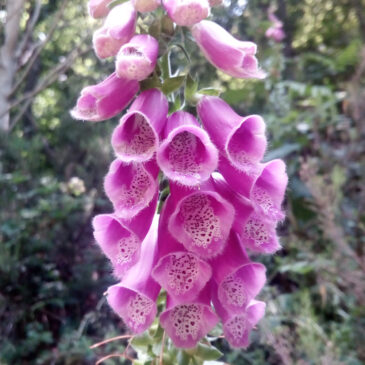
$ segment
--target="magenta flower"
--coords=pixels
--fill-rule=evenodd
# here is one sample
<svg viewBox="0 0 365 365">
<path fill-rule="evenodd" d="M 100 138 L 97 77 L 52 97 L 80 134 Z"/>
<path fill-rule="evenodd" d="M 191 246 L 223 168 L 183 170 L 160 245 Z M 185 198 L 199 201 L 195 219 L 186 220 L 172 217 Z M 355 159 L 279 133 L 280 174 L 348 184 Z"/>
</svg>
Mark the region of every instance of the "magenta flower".
<svg viewBox="0 0 365 365">
<path fill-rule="evenodd" d="M 208 134 L 200 127 L 198 122 L 194 116 L 186 112 L 179 111 L 172 114 L 168 119 L 165 128 L 165 134 L 166 138 L 162 143 L 157 153 L 157 162 L 162 170 L 168 178 L 181 184 L 191 186 L 199 184 L 208 179 L 211 173 L 216 169 L 218 161 L 218 154 L 217 150 L 210 140 Z"/>
<path fill-rule="evenodd" d="M 181 348 L 194 348 L 200 340 L 210 331 L 214 328 L 218 321 L 218 318 L 211 308 L 210 302 L 211 298 L 210 293 L 210 286 L 208 285 L 194 301 L 190 301 L 184 304 L 178 303 L 169 295 L 167 297 L 167 307 L 165 311 L 161 313 L 160 318 L 161 325 L 172 340 L 175 346 Z"/>
<path fill-rule="evenodd" d="M 98 57 L 102 59 L 116 55 L 122 45 L 126 43 L 131 39 L 135 32 L 136 26 L 137 14 L 133 6 L 130 1 L 125 2 L 125 3 L 118 5 L 111 9 L 107 17 L 103 26 L 94 33 L 93 38 L 93 43 L 94 49 Z"/>
<path fill-rule="evenodd" d="M 148 206 L 151 202 L 158 189 L 157 181 L 158 169 L 155 161 L 151 161 L 145 164 L 139 163 L 127 164 L 117 159 L 112 162 L 104 181 L 104 187 L 106 194 L 111 201 L 116 215 L 123 219 L 130 219 L 139 213 L 143 209 Z"/>
<path fill-rule="evenodd" d="M 286 165 L 282 160 L 276 159 L 262 165 L 263 167 L 261 172 L 253 186 L 250 193 L 250 197 L 257 211 L 271 220 L 281 220 L 285 217 L 285 213 L 282 211 L 281 207 L 288 181 L 288 177 L 286 171 Z"/>
<path fill-rule="evenodd" d="M 210 263 L 213 269 L 213 277 L 217 285 L 217 299 L 228 312 L 238 314 L 242 312 L 251 300 L 256 297 L 263 287 L 266 281 L 266 270 L 265 266 L 259 263 L 251 262 L 243 249 L 239 238 L 236 233 L 232 232 L 224 251 L 221 255 L 213 259 Z"/>
<path fill-rule="evenodd" d="M 158 53 L 158 41 L 153 37 L 147 34 L 139 34 L 141 35 L 136 35 L 127 43 L 122 46 L 119 51 L 116 58 L 116 72 L 119 77 L 134 80 L 141 81 L 147 78 L 153 71 L 156 65 Z"/>
<path fill-rule="evenodd" d="M 108 294 L 107 299 L 109 304 L 112 308 L 124 321 L 133 333 L 139 334 L 146 330 L 152 323 L 157 313 L 156 302 L 157 298 L 160 291 L 160 287 L 152 278 L 150 274 L 156 260 L 157 240 L 157 225 L 158 219 L 155 219 L 142 245 L 142 249 L 141 256 L 137 264 L 131 268 L 121 282 L 108 288 Z"/>
<path fill-rule="evenodd" d="M 208 61 L 212 63 L 215 67 L 236 78 L 252 78 L 261 79 L 265 77 L 265 73 L 258 68 L 258 62 L 255 56 L 257 48 L 255 43 L 244 41 L 239 41 L 223 28 L 219 25 L 211 21 L 204 20 L 193 26 L 192 33 L 198 45 Z"/>
<path fill-rule="evenodd" d="M 183 246 L 170 234 L 167 228 L 168 219 L 174 210 L 174 205 L 170 196 L 165 203 L 160 217 L 159 230 L 159 260 L 152 273 L 153 278 L 173 297 L 176 302 L 184 303 L 195 299 L 206 284 L 210 280 L 212 271 L 210 265 L 195 254 L 184 250 Z"/>
<path fill-rule="evenodd" d="M 168 101 L 162 92 L 157 89 L 149 89 L 140 94 L 133 103 L 128 111 L 120 121 L 120 123 L 114 130 L 111 141 L 113 148 L 118 158 L 126 162 L 141 162 L 149 160 L 152 158 L 159 145 L 159 135 L 164 126 L 168 111 Z"/>
<path fill-rule="evenodd" d="M 112 118 L 124 109 L 139 90 L 139 83 L 135 81 L 118 78 L 115 73 L 113 73 L 99 84 L 85 87 L 81 92 L 81 95 L 78 99 L 75 108 L 70 112 L 73 118 L 95 122 L 101 121 Z"/>
<path fill-rule="evenodd" d="M 283 23 L 271 12 L 269 12 L 269 19 L 271 20 L 272 24 L 266 31 L 265 33 L 266 37 L 273 39 L 276 42 L 280 42 L 284 39 L 286 35 L 283 29 Z"/>
<path fill-rule="evenodd" d="M 197 108 L 200 117 L 213 142 L 218 148 L 222 155 L 220 163 L 219 169 L 225 177 L 225 165 L 228 163 L 232 168 L 234 176 L 234 171 L 242 171 L 246 178 L 237 180 L 240 183 L 245 183 L 246 191 L 242 188 L 238 191 L 247 196 L 253 182 L 253 180 L 260 170 L 258 164 L 265 152 L 267 144 L 265 133 L 266 126 L 262 118 L 257 115 L 253 115 L 245 117 L 240 116 L 224 101 L 218 97 L 210 96 L 204 96 L 199 102 Z"/>
<path fill-rule="evenodd" d="M 153 216 L 155 212 L 157 203 L 157 193 L 152 202 L 136 216 L 130 220 L 121 220 L 114 214 L 102 214 L 95 216 L 92 223 L 94 230 L 94 237 L 105 255 L 109 258 L 113 266 L 115 277 L 122 278 L 129 268 L 135 264 L 139 258 L 141 245 L 151 224 Z"/>
<path fill-rule="evenodd" d="M 88 3 L 88 11 L 90 16 L 94 18 L 102 18 L 106 16 L 109 12 L 108 4 L 112 1 L 110 0 L 89 0 Z"/>
<path fill-rule="evenodd" d="M 206 18 L 209 14 L 210 8 L 208 0 L 164 0 L 163 4 L 170 18 L 177 24 L 181 26 L 191 26 L 197 23 Z"/>
<path fill-rule="evenodd" d="M 265 313 L 266 304 L 263 301 L 251 300 L 244 310 L 239 314 L 235 314 L 227 312 L 225 307 L 220 304 L 219 300 L 217 300 L 218 296 L 216 286 L 214 286 L 212 297 L 214 307 L 217 313 L 222 320 L 224 334 L 226 339 L 232 347 L 239 348 L 244 348 L 248 347 L 250 341 L 249 336 L 252 330 L 263 317 Z"/>
<path fill-rule="evenodd" d="M 132 3 L 136 10 L 142 13 L 149 12 L 156 10 L 161 4 L 161 0 L 132 0 Z"/>
</svg>

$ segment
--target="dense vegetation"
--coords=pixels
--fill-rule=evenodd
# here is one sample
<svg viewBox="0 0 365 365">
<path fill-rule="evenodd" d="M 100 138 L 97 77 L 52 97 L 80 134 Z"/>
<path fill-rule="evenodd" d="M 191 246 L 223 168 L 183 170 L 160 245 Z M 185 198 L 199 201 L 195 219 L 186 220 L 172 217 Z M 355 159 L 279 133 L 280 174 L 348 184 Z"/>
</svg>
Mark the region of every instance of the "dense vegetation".
<svg viewBox="0 0 365 365">
<path fill-rule="evenodd" d="M 195 56 L 190 65 L 191 73 L 199 79 L 202 87 L 211 84 L 222 90 L 222 96 L 242 114 L 256 113 L 263 115 L 268 125 L 270 146 L 267 158 L 281 157 L 287 162 L 290 181 L 285 205 L 288 218 L 279 229 L 284 249 L 274 256 L 258 256 L 256 260 L 264 262 L 268 269 L 269 282 L 260 297 L 268 303 L 267 315 L 254 335 L 253 342 L 247 351 L 230 351 L 222 338 L 215 343 L 226 353 L 225 361 L 231 364 L 362 364 L 365 360 L 365 279 L 365 199 L 365 0 L 279 0 L 275 3 L 268 0 L 226 1 L 226 7 L 213 10 L 214 19 L 239 37 L 259 44 L 259 60 L 270 76 L 264 81 L 233 80 L 208 65 L 193 43 L 187 40 L 189 51 Z M 88 349 L 91 344 L 125 332 L 124 326 L 104 303 L 103 292 L 113 281 L 107 261 L 93 242 L 90 220 L 97 213 L 107 211 L 109 203 L 102 190 L 102 179 L 112 158 L 108 139 L 117 120 L 93 124 L 73 121 L 69 113 L 82 87 L 99 81 L 113 70 L 113 63 L 98 61 L 89 47 L 92 31 L 98 25 L 87 17 L 84 0 L 27 1 L 21 20 L 21 33 L 25 33 L 35 12 L 40 11 L 23 52 L 17 59 L 19 69 L 15 79 L 9 130 L 1 133 L 0 159 L 0 364 L 93 364 L 97 358 L 109 353 L 123 350 L 123 342 L 113 343 L 96 350 Z M 264 36 L 269 25 L 267 10 L 274 4 L 287 36 L 282 43 L 275 43 Z M 176 50 L 174 57 L 182 64 L 186 63 L 184 53 Z M 1 10 L 0 22 L 6 23 L 6 12 Z M 3 28 L 0 28 L 0 42 L 4 40 Z M 110 365 L 124 360 L 109 360 Z M 32 61 L 38 49 L 40 54 Z"/>
</svg>

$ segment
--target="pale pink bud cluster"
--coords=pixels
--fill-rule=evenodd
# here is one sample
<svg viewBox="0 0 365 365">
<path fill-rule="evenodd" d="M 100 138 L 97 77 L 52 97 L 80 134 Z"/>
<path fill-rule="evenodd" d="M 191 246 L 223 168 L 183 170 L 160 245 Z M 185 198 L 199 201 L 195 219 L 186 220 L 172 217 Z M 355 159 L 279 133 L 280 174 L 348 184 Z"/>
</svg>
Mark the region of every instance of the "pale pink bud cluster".
<svg viewBox="0 0 365 365">
<path fill-rule="evenodd" d="M 278 160 L 262 163 L 267 146 L 265 121 L 258 115 L 240 116 L 221 98 L 210 96 L 201 97 L 196 108 L 198 118 L 187 112 L 180 110 L 168 115 L 169 105 L 167 97 L 158 88 L 150 88 L 139 93 L 112 133 L 111 144 L 116 158 L 111 164 L 104 180 L 104 190 L 114 210 L 110 213 L 97 215 L 92 221 L 95 240 L 110 261 L 115 277 L 120 281 L 108 289 L 107 301 L 133 333 L 141 333 L 151 325 L 157 313 L 156 301 L 162 287 L 167 293 L 166 307 L 160 315 L 161 325 L 177 347 L 193 348 L 221 319 L 226 339 L 233 347 L 248 347 L 249 333 L 264 315 L 266 303 L 256 300 L 266 281 L 266 269 L 262 264 L 251 261 L 247 252 L 272 254 L 281 248 L 276 232 L 277 225 L 285 216 L 281 207 L 288 181 L 284 161 Z M 71 115 L 77 119 L 100 121 L 114 117 L 130 103 L 139 90 L 139 83 L 154 72 L 158 56 L 158 41 L 149 34 L 135 34 L 138 12 L 154 11 L 161 1 L 132 0 L 111 8 L 102 27 L 95 32 L 93 40 L 96 53 L 100 58 L 115 56 L 115 72 L 99 84 L 84 88 Z M 210 6 L 219 5 L 220 1 L 196 0 L 163 0 L 163 4 L 168 14 L 177 25 L 192 26 L 192 34 L 208 60 L 218 68 L 235 77 L 248 78 L 261 78 L 265 75 L 258 67 L 255 43 L 238 41 L 217 24 L 204 19 L 209 14 Z M 103 2 L 89 1 L 90 12 L 96 16 L 104 12 L 95 9 Z M 158 199 L 167 195 L 160 214 L 156 213 Z M 160 186 L 168 190 L 160 192 Z"/>
<path fill-rule="evenodd" d="M 271 12 L 269 12 L 269 16 L 268 16 L 271 22 L 271 26 L 266 30 L 265 34 L 267 38 L 270 38 L 279 43 L 280 42 L 285 38 L 285 33 L 283 29 L 283 23 Z"/>
</svg>

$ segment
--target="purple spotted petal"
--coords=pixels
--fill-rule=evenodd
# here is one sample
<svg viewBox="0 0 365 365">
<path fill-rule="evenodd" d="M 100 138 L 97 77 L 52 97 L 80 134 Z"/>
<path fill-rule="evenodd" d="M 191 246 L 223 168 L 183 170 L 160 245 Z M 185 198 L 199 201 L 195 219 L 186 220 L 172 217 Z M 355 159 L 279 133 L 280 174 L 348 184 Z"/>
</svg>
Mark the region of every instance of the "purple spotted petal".
<svg viewBox="0 0 365 365">
<path fill-rule="evenodd" d="M 248 259 L 247 254 L 244 252 L 237 234 L 232 232 L 224 251 L 221 255 L 215 258 L 210 262 L 213 269 L 213 277 L 218 286 L 217 293 L 218 297 L 217 299 L 220 303 L 228 312 L 237 314 L 241 313 L 252 299 L 256 297 L 263 287 L 266 281 L 266 269 L 264 265 L 252 262 Z"/>
<path fill-rule="evenodd" d="M 218 161 L 218 154 L 217 150 L 210 140 L 208 134 L 200 127 L 198 122 L 194 116 L 186 112 L 180 111 L 172 114 L 168 119 L 165 128 L 165 134 L 166 138 L 162 143 L 157 153 L 157 161 L 160 167 L 168 178 L 181 184 L 191 186 L 199 184 L 208 179 L 211 173 L 216 169 Z"/>
<path fill-rule="evenodd" d="M 138 82 L 119 78 L 113 73 L 99 84 L 88 86 L 83 89 L 75 107 L 71 112 L 72 117 L 76 119 L 85 120 L 95 122 L 101 121 L 112 118 L 123 110 L 129 103 L 138 91 L 139 90 L 139 86 Z"/>
<path fill-rule="evenodd" d="M 194 348 L 200 340 L 210 331 L 214 328 L 218 321 L 218 318 L 211 308 L 210 301 L 210 287 L 207 286 L 194 301 L 189 302 L 182 304 L 176 303 L 172 297 L 167 296 L 167 308 L 160 316 L 160 321 L 161 325 L 172 340 L 175 346 L 179 348 Z"/>
<path fill-rule="evenodd" d="M 127 221 L 119 219 L 115 214 L 102 214 L 95 216 L 92 223 L 94 231 L 94 236 L 96 241 L 99 245 L 105 255 L 110 259 L 114 269 L 114 273 L 118 278 L 122 278 L 127 271 L 136 263 L 140 255 L 141 244 L 147 233 L 151 224 L 153 216 L 156 210 L 157 200 L 157 193 L 152 202 L 137 215 L 132 219 Z"/>
<path fill-rule="evenodd" d="M 119 51 L 116 58 L 116 73 L 118 77 L 125 78 L 129 80 L 134 80 L 141 81 L 147 78 L 153 71 L 156 65 L 158 53 L 158 41 L 153 37 L 147 34 L 140 34 L 134 36 L 130 41 L 122 46 Z"/>
<path fill-rule="evenodd" d="M 205 190 L 203 184 L 200 190 L 193 191 L 184 196 L 186 189 L 180 188 L 176 185 L 170 184 L 172 198 L 176 200 L 176 196 L 183 196 L 177 201 L 176 208 L 169 221 L 168 227 L 171 234 L 184 245 L 186 249 L 195 253 L 203 258 L 210 258 L 219 254 L 223 250 L 233 222 L 235 212 L 233 206 L 216 192 L 211 190 Z"/>
<path fill-rule="evenodd" d="M 116 6 L 111 9 L 104 23 L 103 27 L 94 32 L 93 39 L 93 44 L 96 55 L 102 59 L 113 56 L 117 54 L 121 46 L 128 42 L 134 35 L 136 27 L 137 13 L 130 1 Z"/>
<path fill-rule="evenodd" d="M 159 229 L 159 260 L 152 273 L 153 278 L 173 297 L 176 302 L 183 303 L 195 299 L 206 284 L 210 279 L 212 271 L 210 265 L 195 254 L 191 252 L 186 251 L 182 245 L 170 234 L 167 228 L 168 219 L 175 208 L 170 196 L 165 203 L 161 215 Z"/>
<path fill-rule="evenodd" d="M 150 204 L 158 188 L 157 180 L 158 170 L 155 160 L 144 164 L 141 163 L 127 164 L 117 159 L 113 161 L 105 178 L 104 183 L 104 187 L 106 194 L 111 201 L 116 215 L 123 219 L 131 219 Z"/>
<path fill-rule="evenodd" d="M 208 0 L 164 0 L 163 4 L 170 18 L 177 24 L 181 26 L 190 26 L 195 24 L 206 18 L 209 14 L 210 8 Z"/>
<path fill-rule="evenodd" d="M 157 310 L 156 305 L 156 301 L 161 287 L 153 280 L 150 274 L 152 269 L 155 264 L 157 256 L 156 254 L 157 244 L 157 223 L 158 217 L 157 215 L 142 245 L 142 249 L 141 256 L 137 264 L 132 268 L 128 272 L 121 282 L 108 288 L 108 294 L 107 299 L 109 304 L 112 308 L 123 320 L 133 333 L 137 334 L 146 330 L 152 323 L 156 315 Z"/>
<path fill-rule="evenodd" d="M 258 66 L 258 62 L 255 56 L 257 47 L 255 43 L 242 41 L 235 38 L 221 26 L 211 21 L 204 20 L 199 23 L 194 25 L 192 29 L 192 33 L 195 40 L 208 61 L 212 63 L 215 67 L 236 78 L 251 78 L 262 79 L 267 75 Z"/>
<path fill-rule="evenodd" d="M 120 123 L 114 130 L 111 141 L 113 148 L 118 158 L 126 162 L 143 162 L 151 159 L 159 145 L 159 135 L 165 123 L 168 110 L 168 103 L 166 98 L 160 90 L 156 89 L 150 89 L 141 93 L 132 104 L 128 112 L 121 118 Z"/>
</svg>

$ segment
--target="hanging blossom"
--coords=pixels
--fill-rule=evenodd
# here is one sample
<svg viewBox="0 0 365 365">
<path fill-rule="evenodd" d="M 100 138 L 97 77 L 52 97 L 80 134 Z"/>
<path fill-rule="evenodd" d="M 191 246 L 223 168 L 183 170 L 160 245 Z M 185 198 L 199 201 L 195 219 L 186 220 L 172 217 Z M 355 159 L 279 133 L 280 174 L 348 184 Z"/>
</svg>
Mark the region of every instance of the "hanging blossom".
<svg viewBox="0 0 365 365">
<path fill-rule="evenodd" d="M 276 42 L 280 43 L 285 37 L 286 36 L 283 27 L 283 23 L 275 16 L 271 10 L 270 10 L 268 14 L 268 17 L 271 22 L 271 26 L 266 30 L 265 34 L 267 38 L 271 38 L 272 39 Z"/>
<path fill-rule="evenodd" d="M 222 0 L 132 0 L 113 7 L 110 1 L 90 0 L 88 4 L 90 15 L 96 18 L 106 17 L 101 28 L 95 31 L 93 39 L 95 53 L 100 58 L 114 57 L 115 72 L 98 84 L 84 87 L 71 114 L 74 118 L 94 122 L 106 120 L 118 115 L 132 102 L 120 119 L 111 136 L 111 143 L 115 156 L 104 179 L 104 191 L 111 202 L 112 212 L 97 215 L 92 222 L 95 240 L 111 264 L 117 283 L 107 290 L 107 302 L 133 334 L 139 334 L 148 329 L 158 315 L 160 324 L 176 347 L 193 349 L 221 320 L 226 340 L 234 347 L 248 347 L 250 333 L 265 313 L 265 303 L 256 299 L 266 281 L 266 269 L 261 263 L 250 261 L 249 252 L 271 254 L 282 248 L 275 229 L 285 216 L 282 205 L 288 180 L 285 164 L 282 160 L 262 161 L 267 147 L 265 120 L 259 115 L 241 116 L 219 97 L 196 93 L 192 100 L 197 100 L 195 116 L 176 105 L 176 94 L 166 86 L 179 79 L 170 74 L 169 66 L 165 67 L 169 49 L 164 42 L 172 37 L 175 26 L 189 26 L 198 47 L 210 63 L 227 74 L 237 78 L 260 79 L 265 76 L 258 63 L 256 43 L 235 38 L 219 25 L 205 18 L 210 14 L 210 7 L 220 5 Z M 136 34 L 138 14 L 151 12 L 161 7 L 154 17 L 166 26 L 167 15 L 171 18 L 169 34 Z M 156 305 L 161 289 L 168 295 L 162 309 Z M 283 26 L 273 17 L 276 27 Z M 156 68 L 159 55 L 163 59 Z M 161 16 L 164 8 L 167 14 Z"/>
</svg>

